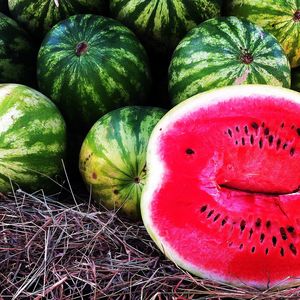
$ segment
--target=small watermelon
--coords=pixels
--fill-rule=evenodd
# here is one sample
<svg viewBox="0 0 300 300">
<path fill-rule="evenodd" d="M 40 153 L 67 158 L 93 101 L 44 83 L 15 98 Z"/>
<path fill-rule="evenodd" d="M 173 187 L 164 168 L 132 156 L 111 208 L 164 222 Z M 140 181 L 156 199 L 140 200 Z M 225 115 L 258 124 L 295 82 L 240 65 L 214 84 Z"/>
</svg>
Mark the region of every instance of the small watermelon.
<svg viewBox="0 0 300 300">
<path fill-rule="evenodd" d="M 206 21 L 189 32 L 187 36 L 183 39 L 174 52 L 169 71 L 169 90 L 172 101 L 176 104 L 200 92 L 223 86 L 245 84 L 266 84 L 290 88 L 290 68 L 289 63 L 281 47 L 274 37 L 259 27 L 245 20 L 242 21 L 235 17 L 229 17 L 227 18 L 217 18 Z"/>
<path fill-rule="evenodd" d="M 285 88 L 262 85 L 240 85 L 221 88 L 199 94 L 175 107 L 164 116 L 154 129 L 148 144 L 147 161 L 148 174 L 141 201 L 142 218 L 149 233 L 162 251 L 178 265 L 197 275 L 232 284 L 250 286 L 261 288 L 289 286 L 300 283 L 300 238 L 300 191 L 300 94 Z"/>
<path fill-rule="evenodd" d="M 229 0 L 227 4 L 229 15 L 233 15 L 247 19 L 263 27 L 267 31 L 273 34 L 281 44 L 289 59 L 292 67 L 300 66 L 300 41 L 299 37 L 300 33 L 300 2 L 296 0 Z"/>
<path fill-rule="evenodd" d="M 152 130 L 165 112 L 160 108 L 133 106 L 115 110 L 107 114 L 98 120 L 89 132 L 83 143 L 80 154 L 80 170 L 83 178 L 87 186 L 91 189 L 94 200 L 110 209 L 118 209 L 132 219 L 136 219 L 140 218 L 140 198 L 146 175 L 146 165 L 145 163 L 148 140 Z"/>
<path fill-rule="evenodd" d="M 66 136 L 66 130 L 65 123 L 60 113 L 54 104 L 50 100 L 40 93 L 26 86 L 15 84 L 0 84 L 0 192 L 5 193 L 11 191 L 12 183 L 16 183 L 20 187 L 29 191 L 34 191 L 38 189 L 44 189 L 48 190 L 51 185 L 51 180 L 59 180 L 56 176 L 60 174 L 62 170 L 62 160 L 65 154 Z"/>
<path fill-rule="evenodd" d="M 30 85 L 35 85 L 36 71 L 35 65 L 36 57 L 36 51 L 29 37 L 18 25 L 15 21 L 0 12 L 0 42 L 1 46 L 0 51 L 0 83 L 20 83 Z"/>
<path fill-rule="evenodd" d="M 58 22 L 76 14 L 85 13 L 97 13 L 101 14 L 105 9 L 105 3 L 107 0 L 57 0 L 8 0 L 9 8 L 12 16 L 26 29 L 37 38 L 42 39 L 49 30 Z"/>
<path fill-rule="evenodd" d="M 41 46 L 38 57 L 38 81 L 40 90 L 57 104 L 65 116 L 70 128 L 77 130 L 83 129 L 88 130 L 103 115 L 109 111 L 124 106 L 142 102 L 149 93 L 151 82 L 147 56 L 143 47 L 131 31 L 115 20 L 95 15 L 77 15 L 59 23 L 48 33 Z"/>
<path fill-rule="evenodd" d="M 192 1 L 188 0 L 131 0 L 110 0 L 110 8 L 113 15 L 120 20 L 135 32 L 148 47 L 151 51 L 160 52 L 173 51 L 176 46 L 188 31 L 203 21 L 220 15 L 220 9 L 221 5 L 219 0 L 196 0 Z"/>
</svg>

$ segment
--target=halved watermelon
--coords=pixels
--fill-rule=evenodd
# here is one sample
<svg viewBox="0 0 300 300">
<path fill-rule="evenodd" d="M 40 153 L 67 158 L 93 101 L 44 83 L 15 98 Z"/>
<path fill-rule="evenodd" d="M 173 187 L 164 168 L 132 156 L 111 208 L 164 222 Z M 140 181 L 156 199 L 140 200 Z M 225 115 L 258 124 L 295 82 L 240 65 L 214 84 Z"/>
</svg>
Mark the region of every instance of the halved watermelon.
<svg viewBox="0 0 300 300">
<path fill-rule="evenodd" d="M 261 288 L 289 286 L 299 284 L 300 272 L 300 195 L 300 93 L 283 88 L 260 85 L 245 85 L 228 87 L 203 93 L 183 102 L 168 112 L 156 126 L 150 138 L 147 157 L 148 175 L 141 203 L 143 221 L 150 235 L 165 254 L 180 266 L 197 275 L 239 285 L 248 285 Z"/>
</svg>

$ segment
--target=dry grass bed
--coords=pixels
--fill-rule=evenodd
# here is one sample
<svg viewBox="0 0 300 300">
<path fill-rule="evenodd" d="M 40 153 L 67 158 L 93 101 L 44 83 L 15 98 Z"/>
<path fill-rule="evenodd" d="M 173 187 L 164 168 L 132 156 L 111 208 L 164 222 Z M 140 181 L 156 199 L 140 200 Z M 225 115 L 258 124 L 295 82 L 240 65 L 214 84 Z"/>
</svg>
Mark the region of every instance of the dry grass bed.
<svg viewBox="0 0 300 300">
<path fill-rule="evenodd" d="M 99 212 L 92 204 L 84 204 L 79 197 L 72 196 L 68 201 L 58 201 L 58 195 L 47 197 L 42 193 L 28 194 L 19 190 L 9 197 L 1 195 L 0 202 L 0 299 L 146 299 L 172 299 L 176 300 L 199 299 L 300 299 L 300 288 L 295 288 L 282 291 L 260 291 L 249 288 L 237 288 L 208 280 L 203 280 L 192 276 L 179 269 L 172 263 L 163 257 L 149 237 L 142 223 L 133 223 L 119 216 L 115 213 L 103 210 Z M 85 198 L 90 199 L 87 194 Z"/>
</svg>

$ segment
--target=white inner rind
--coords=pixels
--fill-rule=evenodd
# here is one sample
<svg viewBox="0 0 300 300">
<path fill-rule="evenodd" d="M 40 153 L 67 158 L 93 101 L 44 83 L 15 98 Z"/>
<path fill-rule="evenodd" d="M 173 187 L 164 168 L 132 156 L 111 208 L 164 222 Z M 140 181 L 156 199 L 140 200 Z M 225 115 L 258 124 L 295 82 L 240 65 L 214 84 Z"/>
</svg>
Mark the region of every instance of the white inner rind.
<svg viewBox="0 0 300 300">
<path fill-rule="evenodd" d="M 150 236 L 165 255 L 177 265 L 190 272 L 198 276 L 224 282 L 228 282 L 225 278 L 221 277 L 217 274 L 204 270 L 199 269 L 196 265 L 192 264 L 173 249 L 172 245 L 159 235 L 158 229 L 152 221 L 151 210 L 151 204 L 155 197 L 155 193 L 163 183 L 164 175 L 167 171 L 163 160 L 160 159 L 159 150 L 161 137 L 172 125 L 185 116 L 191 113 L 219 103 L 224 102 L 241 97 L 251 97 L 264 98 L 268 97 L 285 99 L 295 103 L 300 104 L 300 93 L 284 88 L 265 85 L 240 85 L 236 86 L 225 87 L 202 93 L 192 97 L 176 106 L 167 113 L 158 123 L 153 131 L 149 141 L 147 155 L 147 165 L 148 173 L 146 183 L 143 190 L 141 201 L 141 213 L 144 224 Z M 299 285 L 300 279 L 292 278 L 287 278 L 286 280 L 276 283 L 276 288 L 281 288 Z M 254 286 L 260 288 L 267 288 L 266 286 L 262 286 L 260 282 L 249 282 L 248 280 L 247 285 Z M 229 283 L 241 286 L 246 284 L 239 280 L 229 282 Z"/>
</svg>

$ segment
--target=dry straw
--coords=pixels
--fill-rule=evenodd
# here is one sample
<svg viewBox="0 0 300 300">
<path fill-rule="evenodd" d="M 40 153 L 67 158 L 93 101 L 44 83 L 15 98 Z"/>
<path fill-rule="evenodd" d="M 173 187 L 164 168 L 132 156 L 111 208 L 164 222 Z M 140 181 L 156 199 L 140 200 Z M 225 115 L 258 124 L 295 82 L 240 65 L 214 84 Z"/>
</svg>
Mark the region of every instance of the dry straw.
<svg viewBox="0 0 300 300">
<path fill-rule="evenodd" d="M 194 277 L 178 268 L 171 262 L 164 258 L 149 237 L 142 223 L 134 223 L 127 220 L 115 213 L 94 207 L 90 202 L 84 203 L 83 198 L 89 200 L 88 194 L 74 197 L 74 193 L 69 193 L 70 197 L 66 197 L 65 193 L 46 197 L 42 192 L 31 194 L 19 190 L 9 196 L 1 195 L 0 202 L 0 299 L 133 299 L 149 299 L 153 300 L 166 299 L 178 300 L 203 299 L 300 299 L 300 288 L 293 288 L 281 291 L 272 290 L 262 291 L 251 288 L 240 288 Z M 60 201 L 62 194 L 65 201 Z"/>
</svg>

